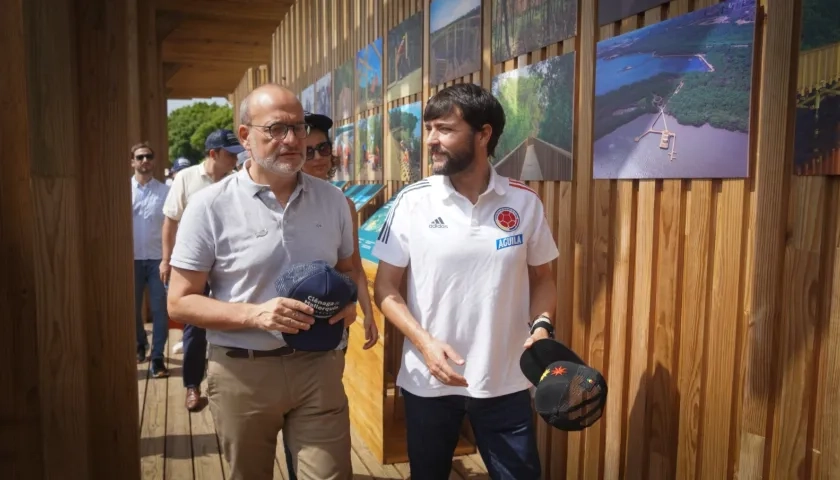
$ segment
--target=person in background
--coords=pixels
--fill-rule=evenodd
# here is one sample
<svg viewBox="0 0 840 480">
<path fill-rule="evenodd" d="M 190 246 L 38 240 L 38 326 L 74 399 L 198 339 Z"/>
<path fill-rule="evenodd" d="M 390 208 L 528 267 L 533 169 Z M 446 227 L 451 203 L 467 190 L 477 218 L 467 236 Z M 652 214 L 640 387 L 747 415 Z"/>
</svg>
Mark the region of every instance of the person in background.
<svg viewBox="0 0 840 480">
<path fill-rule="evenodd" d="M 144 291 L 148 287 L 153 326 L 150 370 L 153 377 L 157 378 L 168 377 L 169 373 L 164 362 L 164 350 L 168 335 L 168 319 L 165 288 L 160 279 L 158 268 L 162 257 L 161 245 L 163 218 L 162 207 L 170 188 L 157 180 L 153 176 L 155 158 L 154 152 L 147 142 L 135 144 L 130 150 L 131 165 L 135 172 L 131 179 L 132 191 L 135 307 L 136 341 L 137 362 L 141 363 L 146 360 L 148 342 L 142 318 Z"/>
<path fill-rule="evenodd" d="M 478 448 L 492 478 L 538 480 L 541 476 L 529 382 L 518 365 L 523 351 L 539 339 L 552 337 L 556 289 L 550 262 L 559 256 L 539 196 L 522 182 L 498 175 L 489 162 L 505 126 L 504 109 L 490 92 L 472 83 L 458 84 L 443 89 L 428 101 L 423 117 L 434 175 L 404 188 L 397 197 L 372 251 L 379 261 L 373 294 L 384 316 L 405 335 L 401 365 L 396 381 L 404 396 L 409 461 L 412 479 L 448 478 L 464 415 L 469 417 Z M 406 298 L 399 290 L 405 276 L 408 282 Z"/>
<path fill-rule="evenodd" d="M 203 162 L 178 171 L 162 210 L 164 215 L 162 243 L 163 249 L 160 265 L 160 280 L 168 285 L 171 271 L 170 263 L 180 220 L 189 201 L 196 193 L 220 180 L 234 170 L 238 156 L 244 149 L 233 132 L 225 129 L 220 129 L 210 133 L 205 142 L 205 158 Z M 182 338 L 183 360 L 183 383 L 186 390 L 185 407 L 192 412 L 200 411 L 206 403 L 201 396 L 201 383 L 205 374 L 207 344 L 204 330 L 190 325 L 185 325 Z"/>
<path fill-rule="evenodd" d="M 235 169 L 237 171 L 241 171 L 246 161 L 250 158 L 249 154 L 247 150 L 244 150 L 238 154 L 237 157 L 237 161 Z"/>
<path fill-rule="evenodd" d="M 181 157 L 176 160 L 173 164 L 172 168 L 168 172 L 166 180 L 166 185 L 171 186 L 177 173 L 185 168 L 189 167 L 191 164 L 189 160 L 185 158 Z"/>
</svg>

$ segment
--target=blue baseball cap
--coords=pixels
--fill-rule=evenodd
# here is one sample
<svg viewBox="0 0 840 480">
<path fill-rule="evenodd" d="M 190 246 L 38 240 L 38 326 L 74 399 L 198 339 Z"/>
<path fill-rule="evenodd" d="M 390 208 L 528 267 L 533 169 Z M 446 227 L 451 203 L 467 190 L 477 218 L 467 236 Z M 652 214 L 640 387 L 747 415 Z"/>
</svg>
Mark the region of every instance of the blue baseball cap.
<svg viewBox="0 0 840 480">
<path fill-rule="evenodd" d="M 240 144 L 238 139 L 234 133 L 230 130 L 224 129 L 219 129 L 210 133 L 206 139 L 205 146 L 205 151 L 223 148 L 232 154 L 236 155 L 244 151 L 244 147 Z"/>
<path fill-rule="evenodd" d="M 349 304 L 357 302 L 357 289 L 354 282 L 347 276 L 339 272 L 322 260 L 295 264 L 286 269 L 274 283 L 278 296 L 299 300 L 315 309 L 312 317 L 316 320 L 309 330 L 301 330 L 295 334 L 271 332 L 286 343 L 289 347 L 302 351 L 327 351 L 337 349 L 344 337 L 345 328 L 342 321 L 330 325 L 329 320 Z"/>
<path fill-rule="evenodd" d="M 170 170 L 174 173 L 179 171 L 190 166 L 191 166 L 191 164 L 189 160 L 185 158 L 181 157 L 176 160 L 173 164 L 172 168 Z"/>
</svg>

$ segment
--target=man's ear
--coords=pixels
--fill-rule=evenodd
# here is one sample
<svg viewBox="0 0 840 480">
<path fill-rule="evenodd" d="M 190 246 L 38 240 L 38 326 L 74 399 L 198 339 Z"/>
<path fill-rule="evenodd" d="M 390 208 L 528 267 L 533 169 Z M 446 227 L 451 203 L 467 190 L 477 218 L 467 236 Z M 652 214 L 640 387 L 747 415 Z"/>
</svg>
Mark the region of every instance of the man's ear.
<svg viewBox="0 0 840 480">
<path fill-rule="evenodd" d="M 486 147 L 489 143 L 489 141 L 492 135 L 492 128 L 489 124 L 485 124 L 479 132 L 480 134 L 479 139 L 481 146 Z"/>
<path fill-rule="evenodd" d="M 247 150 L 250 150 L 249 137 L 249 128 L 244 125 L 239 125 L 237 133 L 238 133 L 239 141 L 242 146 Z"/>
</svg>

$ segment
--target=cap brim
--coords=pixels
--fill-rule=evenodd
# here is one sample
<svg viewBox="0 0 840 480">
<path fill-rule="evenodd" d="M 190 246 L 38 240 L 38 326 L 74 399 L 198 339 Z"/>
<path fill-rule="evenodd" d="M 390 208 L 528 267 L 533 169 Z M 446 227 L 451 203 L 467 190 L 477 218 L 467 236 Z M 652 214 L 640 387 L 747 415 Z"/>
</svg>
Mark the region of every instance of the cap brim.
<svg viewBox="0 0 840 480">
<path fill-rule="evenodd" d="M 242 152 L 246 150 L 245 149 L 242 145 L 236 145 L 234 146 L 226 146 L 221 148 L 223 148 L 227 151 L 233 154 L 237 155 Z"/>
<path fill-rule="evenodd" d="M 586 365 L 584 361 L 574 352 L 560 342 L 550 339 L 542 339 L 533 343 L 530 348 L 524 350 L 520 358 L 520 369 L 527 379 L 534 385 L 538 385 L 541 377 L 546 368 L 551 364 L 555 362 L 562 361 Z"/>
<path fill-rule="evenodd" d="M 305 115 L 305 119 L 304 121 L 314 128 L 322 131 L 326 133 L 331 129 L 333 125 L 333 121 L 328 117 L 324 115 L 320 114 L 315 114 L 311 113 Z"/>
</svg>

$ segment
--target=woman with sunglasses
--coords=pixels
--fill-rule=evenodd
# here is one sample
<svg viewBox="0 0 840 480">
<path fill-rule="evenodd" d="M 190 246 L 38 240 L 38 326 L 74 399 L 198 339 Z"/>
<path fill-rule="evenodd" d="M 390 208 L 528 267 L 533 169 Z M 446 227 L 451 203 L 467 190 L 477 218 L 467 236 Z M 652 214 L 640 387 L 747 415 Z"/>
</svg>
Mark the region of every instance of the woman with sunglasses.
<svg viewBox="0 0 840 480">
<path fill-rule="evenodd" d="M 329 131 L 333 124 L 332 120 L 324 115 L 305 112 L 305 122 L 310 125 L 310 133 L 304 140 L 306 151 L 306 159 L 301 171 L 307 174 L 329 182 L 337 170 L 339 159 L 333 155 L 332 143 L 328 136 Z M 378 331 L 373 318 L 373 313 L 369 293 L 366 288 L 357 295 L 364 315 L 365 342 L 363 349 L 369 349 L 378 341 Z M 358 237 L 357 212 L 352 201 L 347 199 L 354 225 L 353 224 L 354 239 L 356 247 L 353 257 L 356 268 L 361 276 L 361 284 L 366 287 L 368 283 L 362 265 L 358 245 Z"/>
</svg>

